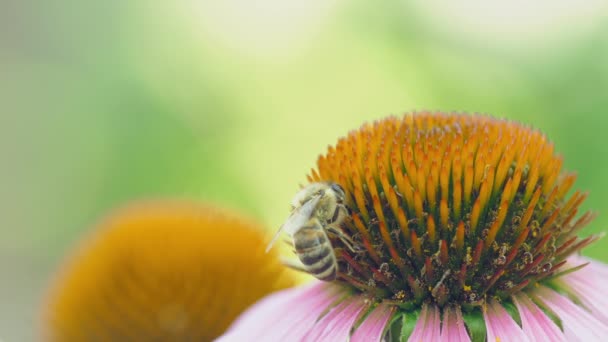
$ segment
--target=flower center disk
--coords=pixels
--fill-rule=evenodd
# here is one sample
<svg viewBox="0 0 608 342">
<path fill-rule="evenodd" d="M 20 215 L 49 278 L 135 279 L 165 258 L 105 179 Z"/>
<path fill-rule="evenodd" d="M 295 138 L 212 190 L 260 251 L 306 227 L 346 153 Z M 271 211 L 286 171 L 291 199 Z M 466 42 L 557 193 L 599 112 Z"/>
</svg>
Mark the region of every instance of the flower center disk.
<svg viewBox="0 0 608 342">
<path fill-rule="evenodd" d="M 586 194 L 578 192 L 567 196 L 576 176 L 572 173 L 562 171 L 562 158 L 555 154 L 553 144 L 540 132 L 517 123 L 483 116 L 419 113 L 398 118 L 392 117 L 366 125 L 342 138 L 318 159 L 318 170 L 312 170 L 308 178 L 310 182 L 329 181 L 336 182 L 344 188 L 351 217 L 343 222 L 341 228 L 353 239 L 355 250 L 348 248 L 341 239 L 329 234 L 339 265 L 337 282 L 380 300 L 391 301 L 404 308 L 414 308 L 425 302 L 432 302 L 441 307 L 450 304 L 472 307 L 482 304 L 488 296 L 505 298 L 542 280 L 546 280 L 569 271 L 563 268 L 566 257 L 594 241 L 597 237 L 579 238 L 575 234 L 595 216 L 589 212 L 576 216 Z"/>
</svg>

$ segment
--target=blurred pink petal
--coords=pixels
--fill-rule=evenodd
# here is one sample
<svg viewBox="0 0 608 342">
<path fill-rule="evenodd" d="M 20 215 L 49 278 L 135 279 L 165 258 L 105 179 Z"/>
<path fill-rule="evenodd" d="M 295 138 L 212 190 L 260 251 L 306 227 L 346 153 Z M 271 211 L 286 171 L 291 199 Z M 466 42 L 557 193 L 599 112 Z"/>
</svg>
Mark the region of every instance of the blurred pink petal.
<svg viewBox="0 0 608 342">
<path fill-rule="evenodd" d="M 359 317 L 361 312 L 369 306 L 361 296 L 354 296 L 345 300 L 333 308 L 324 316 L 320 319 L 303 339 L 305 341 L 347 341 L 354 324 Z"/>
<path fill-rule="evenodd" d="M 493 299 L 490 299 L 485 306 L 483 311 L 486 324 L 487 334 L 487 341 L 496 341 L 505 342 L 509 341 L 520 342 L 529 341 L 527 336 L 500 303 Z"/>
<path fill-rule="evenodd" d="M 542 342 L 545 341 L 566 341 L 565 335 L 555 323 L 535 304 L 530 300 L 526 294 L 521 293 L 513 296 L 513 300 L 519 312 L 522 323 L 522 327 L 525 334 L 529 337 L 530 341 Z"/>
<path fill-rule="evenodd" d="M 435 305 L 430 305 L 423 304 L 421 312 L 413 332 L 408 341 L 416 342 L 423 341 L 423 342 L 430 341 L 434 341 L 439 340 L 440 336 L 441 322 L 439 310 Z"/>
<path fill-rule="evenodd" d="M 364 321 L 355 331 L 350 341 L 355 342 L 381 341 L 385 332 L 386 326 L 390 319 L 391 319 L 394 312 L 394 307 L 386 304 L 380 304 L 368 315 Z"/>
<path fill-rule="evenodd" d="M 333 291 L 326 284 L 317 283 L 313 285 L 280 291 L 260 301 L 247 310 L 229 329 L 227 334 L 216 341 L 233 341 L 258 340 L 271 341 L 296 341 L 302 339 L 311 329 L 321 314 L 336 301 L 339 295 Z"/>
<path fill-rule="evenodd" d="M 330 284 L 316 282 L 312 285 L 278 292 L 262 300 L 246 311 L 218 341 L 351 341 L 355 342 L 382 341 L 388 325 L 398 308 L 392 304 L 379 303 L 371 310 L 367 297 L 343 291 Z M 608 336 L 608 299 L 602 294 L 606 293 L 600 286 L 608 281 L 608 266 L 575 255 L 567 261 L 571 267 L 589 263 L 586 267 L 554 280 L 556 286 L 571 295 L 575 295 L 580 302 L 575 302 L 546 286 L 513 295 L 512 299 L 519 314 L 521 326 L 512 318 L 503 305 L 495 299 L 489 299 L 482 308 L 488 341 L 559 341 L 591 341 L 602 340 Z M 449 305 L 442 309 L 430 304 L 423 304 L 411 335 L 407 341 L 424 341 L 470 342 L 469 330 L 466 326 L 460 306 Z M 560 327 L 536 303 L 556 315 L 561 321 Z"/>
<path fill-rule="evenodd" d="M 582 257 L 585 261 L 590 263 L 588 267 L 589 269 L 590 274 L 591 272 L 598 277 L 602 277 L 604 279 L 608 278 L 608 265 L 602 262 L 591 259 L 587 259 L 587 258 Z"/>
<path fill-rule="evenodd" d="M 603 322 L 608 322 L 608 296 L 606 296 L 604 284 L 608 278 L 608 267 L 604 264 L 581 257 L 576 257 L 572 262 L 573 266 L 585 263 L 589 263 L 588 265 L 579 270 L 563 276 L 559 281 L 573 294 L 579 299 L 584 306 L 590 310 L 593 315 Z"/>
<path fill-rule="evenodd" d="M 442 326 L 441 331 L 441 341 L 446 342 L 466 342 L 470 341 L 470 338 L 465 327 L 460 307 L 447 307 L 444 311 Z"/>
<path fill-rule="evenodd" d="M 605 340 L 608 335 L 608 326 L 597 319 L 591 314 L 579 306 L 575 304 L 569 299 L 546 287 L 542 287 L 534 293 L 543 301 L 543 303 L 561 319 L 565 334 L 568 341 L 596 341 Z"/>
</svg>

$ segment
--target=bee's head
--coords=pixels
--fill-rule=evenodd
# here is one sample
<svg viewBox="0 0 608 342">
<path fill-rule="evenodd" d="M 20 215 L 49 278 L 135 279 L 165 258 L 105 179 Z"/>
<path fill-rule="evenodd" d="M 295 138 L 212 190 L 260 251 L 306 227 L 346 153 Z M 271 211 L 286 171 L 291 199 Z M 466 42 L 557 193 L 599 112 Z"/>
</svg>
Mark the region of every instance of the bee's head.
<svg viewBox="0 0 608 342">
<path fill-rule="evenodd" d="M 345 200 L 346 195 L 343 189 L 339 184 L 335 183 L 330 183 L 330 185 L 329 189 L 334 192 L 335 196 L 336 196 L 336 200 L 339 204 L 343 204 Z"/>
</svg>

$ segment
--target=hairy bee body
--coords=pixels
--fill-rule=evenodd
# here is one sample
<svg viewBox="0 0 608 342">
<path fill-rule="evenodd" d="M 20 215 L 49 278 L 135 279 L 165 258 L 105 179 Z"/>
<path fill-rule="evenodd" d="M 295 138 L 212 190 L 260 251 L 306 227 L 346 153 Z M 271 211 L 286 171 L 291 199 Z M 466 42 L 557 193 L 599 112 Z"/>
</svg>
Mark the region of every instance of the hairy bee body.
<svg viewBox="0 0 608 342">
<path fill-rule="evenodd" d="M 330 281 L 336 278 L 338 271 L 338 263 L 328 232 L 334 234 L 344 242 L 352 250 L 352 241 L 342 231 L 339 225 L 350 215 L 345 204 L 345 192 L 338 184 L 329 182 L 321 183 L 312 183 L 297 193 L 292 202 L 292 212 L 287 220 L 281 227 L 269 245 L 267 251 L 271 248 L 281 231 L 285 231 L 290 235 L 295 252 L 302 265 L 288 264 L 292 267 L 308 273 L 321 280 Z"/>
</svg>

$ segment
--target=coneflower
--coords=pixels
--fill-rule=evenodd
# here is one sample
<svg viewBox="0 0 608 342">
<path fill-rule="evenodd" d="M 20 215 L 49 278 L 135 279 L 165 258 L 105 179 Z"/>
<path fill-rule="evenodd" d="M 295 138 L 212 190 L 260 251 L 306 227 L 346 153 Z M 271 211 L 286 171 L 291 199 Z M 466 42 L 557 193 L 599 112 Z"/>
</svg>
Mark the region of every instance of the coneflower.
<svg viewBox="0 0 608 342">
<path fill-rule="evenodd" d="M 232 321 L 246 308 L 266 294 L 291 286 L 294 282 L 277 260 L 277 255 L 265 253 L 265 230 L 250 218 L 208 205 L 171 201 L 158 201 L 132 205 L 110 216 L 70 258 L 56 279 L 44 305 L 43 328 L 44 340 L 60 342 L 83 341 L 210 341 L 222 334 Z"/>
<path fill-rule="evenodd" d="M 576 175 L 562 170 L 562 158 L 554 152 L 554 145 L 540 132 L 517 123 L 485 116 L 419 113 L 398 118 L 392 117 L 364 126 L 341 139 L 322 156 L 308 178 L 309 182 L 334 182 L 343 188 L 351 215 L 339 227 L 349 236 L 354 248 L 345 245 L 342 239 L 328 232 L 339 265 L 336 279 L 276 293 L 257 303 L 236 321 L 221 341 L 470 341 L 528 341 L 600 340 L 608 337 L 608 300 L 603 286 L 608 282 L 608 267 L 577 255 L 581 249 L 596 240 L 597 236 L 582 238 L 577 233 L 595 217 L 591 212 L 579 213 L 579 207 L 587 195 L 578 191 L 569 194 Z"/>
</svg>

